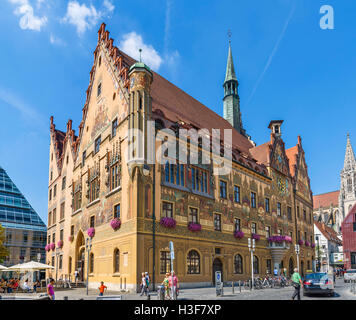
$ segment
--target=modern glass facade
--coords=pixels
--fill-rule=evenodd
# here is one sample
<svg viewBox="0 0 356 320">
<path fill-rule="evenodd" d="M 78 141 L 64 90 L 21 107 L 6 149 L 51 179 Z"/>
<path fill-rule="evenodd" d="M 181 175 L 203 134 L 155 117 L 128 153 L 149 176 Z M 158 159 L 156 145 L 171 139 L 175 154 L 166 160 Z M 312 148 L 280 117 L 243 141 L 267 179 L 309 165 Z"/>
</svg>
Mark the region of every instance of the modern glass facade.
<svg viewBox="0 0 356 320">
<path fill-rule="evenodd" d="M 5 260 L 4 264 L 8 266 L 32 260 L 37 261 L 37 254 L 41 253 L 41 262 L 45 263 L 45 252 L 44 248 L 46 244 L 46 226 L 7 174 L 5 170 L 0 167 L 0 223 L 5 229 L 6 236 L 5 245 L 8 249 L 10 253 L 9 257 Z"/>
</svg>

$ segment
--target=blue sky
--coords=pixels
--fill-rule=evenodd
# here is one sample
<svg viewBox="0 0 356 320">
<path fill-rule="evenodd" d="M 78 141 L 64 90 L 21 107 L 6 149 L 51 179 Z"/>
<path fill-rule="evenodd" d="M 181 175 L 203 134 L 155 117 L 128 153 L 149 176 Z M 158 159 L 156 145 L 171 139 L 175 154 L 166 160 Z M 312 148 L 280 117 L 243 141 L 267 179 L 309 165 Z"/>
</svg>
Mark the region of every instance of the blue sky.
<svg viewBox="0 0 356 320">
<path fill-rule="evenodd" d="M 356 94 L 355 73 L 356 25 L 354 21 L 356 2 L 348 0 L 249 0 L 220 0 L 198 1 L 174 0 L 79 0 L 75 1 L 53 0 L 2 0 L 0 4 L 0 26 L 2 43 L 0 53 L 0 164 L 8 173 L 42 218 L 47 222 L 47 196 L 49 148 L 49 117 L 53 115 L 58 129 L 64 130 L 68 118 L 73 119 L 75 128 L 79 126 L 97 39 L 97 30 L 104 20 L 117 46 L 131 54 L 137 53 L 137 47 L 144 47 L 143 60 L 162 75 L 221 115 L 223 111 L 222 98 L 228 46 L 227 31 L 232 30 L 232 47 L 238 79 L 243 123 L 247 131 L 259 145 L 269 139 L 268 122 L 273 119 L 284 119 L 283 136 L 288 148 L 297 144 L 297 134 L 302 136 L 314 194 L 339 189 L 339 174 L 343 165 L 347 131 L 356 148 L 355 108 Z M 335 30 L 322 30 L 319 25 L 321 15 L 319 11 L 322 5 L 330 5 L 334 8 Z"/>
</svg>

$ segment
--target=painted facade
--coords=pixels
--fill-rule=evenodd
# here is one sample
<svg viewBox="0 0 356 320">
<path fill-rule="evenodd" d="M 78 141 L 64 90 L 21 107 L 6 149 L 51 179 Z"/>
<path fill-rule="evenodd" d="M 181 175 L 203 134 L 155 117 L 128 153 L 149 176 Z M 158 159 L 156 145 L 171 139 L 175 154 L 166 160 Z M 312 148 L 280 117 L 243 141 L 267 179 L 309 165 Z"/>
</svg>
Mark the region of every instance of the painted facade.
<svg viewBox="0 0 356 320">
<path fill-rule="evenodd" d="M 63 247 L 56 251 L 62 266 L 54 259 L 56 250 L 48 251 L 47 258 L 57 268 L 51 273 L 61 278 L 73 278 L 75 270 L 79 270 L 80 280 L 85 280 L 88 270 L 90 287 L 96 287 L 103 280 L 110 290 L 137 290 L 141 272 L 148 271 L 156 284 L 161 283 L 166 271 L 170 271 L 168 242 L 173 240 L 175 249 L 174 269 L 183 287 L 210 285 L 213 281 L 214 271 L 222 270 L 224 281 L 247 279 L 251 273 L 251 264 L 247 241 L 254 232 L 257 236 L 254 264 L 255 273 L 261 275 L 271 272 L 275 263 L 290 270 L 297 264 L 293 244 L 302 239 L 313 242 L 313 222 L 296 216 L 296 203 L 306 210 L 306 216 L 310 217 L 312 212 L 312 198 L 304 155 L 300 140 L 289 156 L 281 136 L 272 130 L 271 139 L 263 148 L 256 147 L 249 138 L 235 130 L 229 123 L 195 100 L 140 62 L 136 62 L 114 46 L 103 23 L 98 34 L 98 44 L 94 54 L 94 62 L 78 137 L 74 135 L 70 122 L 66 133 L 56 130 L 52 120 L 50 153 L 55 155 L 50 163 L 50 175 L 49 192 L 66 177 L 67 184 L 56 200 L 49 200 L 49 215 L 65 201 L 65 209 L 62 221 L 48 226 L 48 241 L 63 228 Z M 145 165 L 149 153 L 148 134 L 166 128 L 164 136 L 153 147 L 157 154 L 165 140 L 176 142 L 178 129 L 233 129 L 233 169 L 228 175 L 213 175 L 215 164 L 192 163 L 178 164 L 163 152 L 164 161 L 156 161 L 155 165 Z M 278 234 L 292 237 L 292 244 L 284 243 L 282 262 L 274 256 L 268 238 Z M 301 263 L 304 272 L 313 264 L 313 249 L 309 246 L 302 246 Z M 200 141 L 191 139 L 185 154 L 197 149 L 199 158 L 212 156 Z M 134 152 L 130 149 L 133 139 L 129 129 L 141 129 L 144 133 L 144 142 Z M 92 245 L 88 261 L 84 243 L 91 233 Z M 156 121 L 154 127 L 149 126 L 148 120 Z M 221 155 L 213 152 L 213 158 Z M 294 163 L 292 173 L 290 160 Z"/>
</svg>

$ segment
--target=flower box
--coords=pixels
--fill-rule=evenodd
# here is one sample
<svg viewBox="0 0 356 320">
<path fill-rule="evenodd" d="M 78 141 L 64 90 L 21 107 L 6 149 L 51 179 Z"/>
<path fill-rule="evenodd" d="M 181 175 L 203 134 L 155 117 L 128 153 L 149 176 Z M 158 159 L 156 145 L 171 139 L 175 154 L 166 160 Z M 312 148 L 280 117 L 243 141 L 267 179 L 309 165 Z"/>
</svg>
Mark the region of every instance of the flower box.
<svg viewBox="0 0 356 320">
<path fill-rule="evenodd" d="M 305 241 L 305 246 L 309 247 L 310 246 L 310 242 L 309 241 Z"/>
<path fill-rule="evenodd" d="M 162 217 L 160 221 L 160 224 L 165 227 L 168 228 L 175 228 L 176 224 L 176 220 L 172 218 L 168 217 Z"/>
<path fill-rule="evenodd" d="M 299 240 L 298 243 L 300 245 L 304 245 L 304 241 L 303 240 Z"/>
<path fill-rule="evenodd" d="M 113 218 L 115 219 L 111 220 L 110 225 L 114 231 L 115 230 L 116 230 L 120 228 L 121 226 L 121 220 L 117 218 Z"/>
<path fill-rule="evenodd" d="M 202 227 L 201 224 L 197 223 L 190 222 L 188 225 L 188 229 L 193 232 L 197 232 L 201 231 Z"/>
<path fill-rule="evenodd" d="M 268 241 L 271 242 L 281 243 L 285 241 L 286 242 L 290 243 L 292 242 L 292 238 L 289 236 L 272 236 L 268 238 Z"/>
<path fill-rule="evenodd" d="M 234 237 L 237 239 L 242 239 L 244 236 L 244 232 L 239 230 L 234 232 Z"/>
<path fill-rule="evenodd" d="M 55 243 L 51 243 L 49 246 L 50 250 L 53 250 L 51 251 L 55 250 Z"/>
<path fill-rule="evenodd" d="M 89 228 L 87 231 L 88 236 L 92 238 L 94 237 L 95 233 L 95 228 L 91 227 L 93 228 Z"/>
<path fill-rule="evenodd" d="M 59 240 L 57 244 L 58 249 L 59 248 L 62 248 L 63 246 L 63 241 L 61 240 Z"/>
<path fill-rule="evenodd" d="M 260 235 L 253 233 L 252 235 L 252 239 L 255 239 L 256 241 L 260 240 Z"/>
<path fill-rule="evenodd" d="M 47 244 L 45 247 L 45 251 L 47 252 L 50 251 L 50 244 Z"/>
<path fill-rule="evenodd" d="M 312 243 L 311 246 L 311 248 L 315 248 L 315 243 Z"/>
</svg>

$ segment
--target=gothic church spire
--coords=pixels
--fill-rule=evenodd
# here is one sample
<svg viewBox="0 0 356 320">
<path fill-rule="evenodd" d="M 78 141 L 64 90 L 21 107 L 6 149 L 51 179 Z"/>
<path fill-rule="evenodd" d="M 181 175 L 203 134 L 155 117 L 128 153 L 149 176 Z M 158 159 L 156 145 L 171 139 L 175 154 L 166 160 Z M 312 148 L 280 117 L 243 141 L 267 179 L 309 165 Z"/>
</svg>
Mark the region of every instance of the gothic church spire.
<svg viewBox="0 0 356 320">
<path fill-rule="evenodd" d="M 356 170 L 356 162 L 354 153 L 350 140 L 350 136 L 348 133 L 347 138 L 347 143 L 345 156 L 343 172 L 354 171 Z"/>
</svg>

